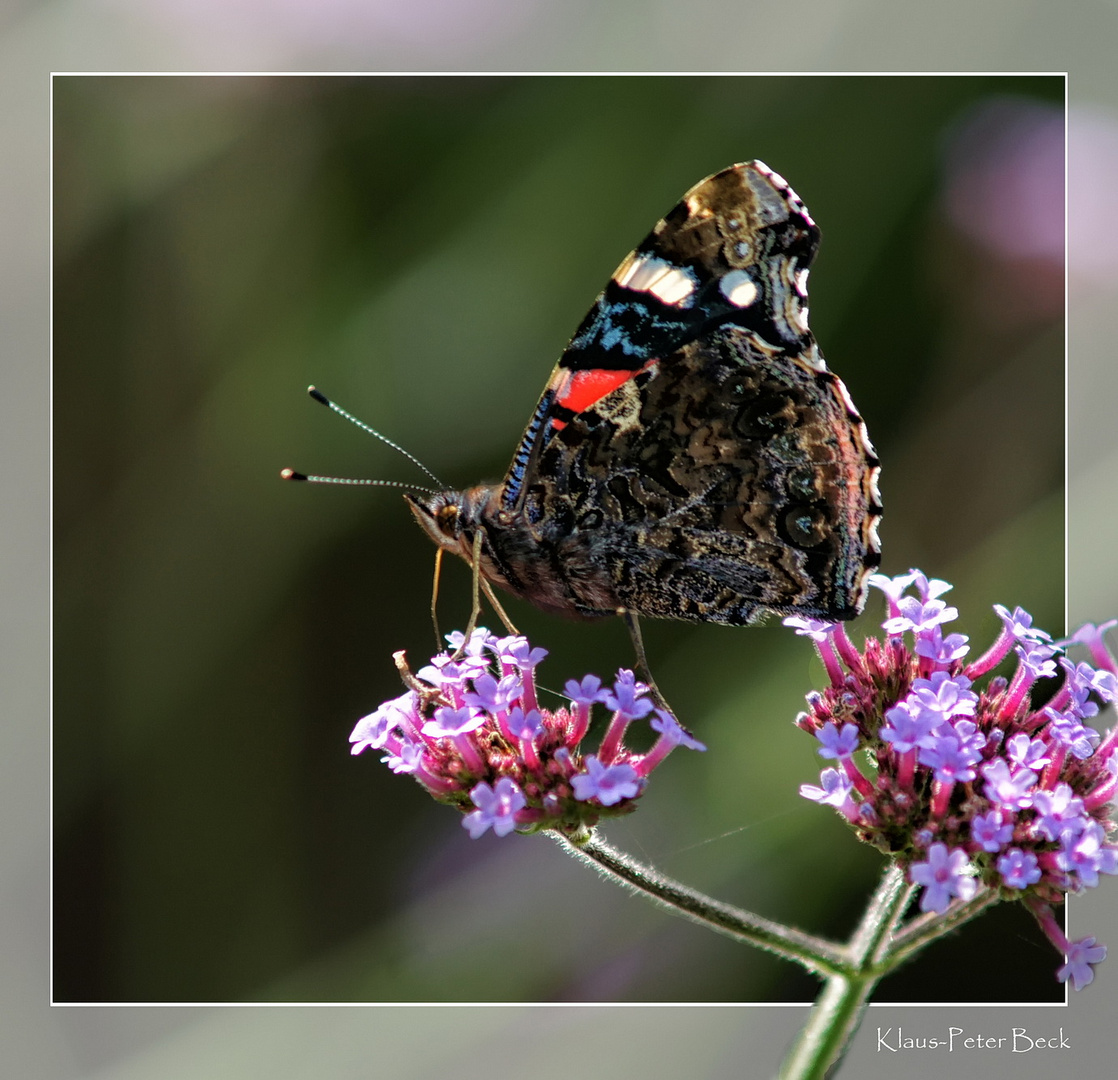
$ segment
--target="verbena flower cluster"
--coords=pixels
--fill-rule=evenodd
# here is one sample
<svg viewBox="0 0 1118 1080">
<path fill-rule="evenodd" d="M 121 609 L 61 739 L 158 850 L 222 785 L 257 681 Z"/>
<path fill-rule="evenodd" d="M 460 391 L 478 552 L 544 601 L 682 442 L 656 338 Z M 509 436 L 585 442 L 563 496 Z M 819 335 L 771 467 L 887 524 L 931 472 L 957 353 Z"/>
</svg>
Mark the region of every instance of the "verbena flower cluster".
<svg viewBox="0 0 1118 1080">
<path fill-rule="evenodd" d="M 924 912 L 944 913 L 953 899 L 971 900 L 983 885 L 1028 905 L 1051 940 L 1069 958 L 1058 974 L 1078 989 L 1092 981 L 1092 966 L 1106 954 L 1091 938 L 1069 944 L 1049 905 L 1098 882 L 1100 873 L 1118 874 L 1118 849 L 1112 843 L 1111 803 L 1118 783 L 1118 734 L 1113 730 L 1102 736 L 1085 722 L 1118 696 L 1118 668 L 1102 637 L 1115 623 L 1085 627 L 1066 642 L 1055 642 L 1021 609 L 994 608 L 1004 625 L 995 643 L 978 658 L 968 661 L 968 638 L 943 630 L 959 613 L 940 598 L 952 586 L 915 571 L 892 579 L 877 574 L 869 580 L 889 599 L 884 640 L 869 639 L 859 653 L 840 625 L 793 617 L 783 621 L 815 642 L 831 685 L 812 696 L 796 724 L 819 740 L 819 754 L 836 763 L 822 772 L 820 786 L 803 785 L 801 795 L 834 806 L 865 840 L 902 862 L 911 881 L 923 887 L 920 906 Z M 1093 663 L 1073 662 L 1066 653 L 1072 643 L 1087 647 Z M 990 673 L 1013 652 L 1017 666 L 1009 678 Z"/>
<path fill-rule="evenodd" d="M 569 705 L 552 710 L 539 706 L 535 670 L 547 653 L 520 636 L 498 637 L 479 627 L 467 641 L 459 631 L 446 636 L 455 653 L 441 653 L 413 677 L 402 667 L 409 690 L 360 720 L 349 738 L 355 755 L 370 747 L 387 751 L 382 759 L 395 772 L 412 774 L 436 799 L 464 810 L 463 825 L 475 839 L 491 828 L 497 836 L 555 828 L 570 836 L 582 835 L 601 818 L 632 812 L 652 770 L 678 745 L 705 750 L 668 712 L 655 708 L 646 685 L 636 680 L 631 670 L 620 670 L 612 686 L 604 687 L 595 674 L 564 685 Z M 596 753 L 584 754 L 581 747 L 597 703 L 613 712 Z M 638 753 L 624 744 L 627 729 L 635 720 L 647 720 L 657 736 L 648 750 Z"/>
</svg>

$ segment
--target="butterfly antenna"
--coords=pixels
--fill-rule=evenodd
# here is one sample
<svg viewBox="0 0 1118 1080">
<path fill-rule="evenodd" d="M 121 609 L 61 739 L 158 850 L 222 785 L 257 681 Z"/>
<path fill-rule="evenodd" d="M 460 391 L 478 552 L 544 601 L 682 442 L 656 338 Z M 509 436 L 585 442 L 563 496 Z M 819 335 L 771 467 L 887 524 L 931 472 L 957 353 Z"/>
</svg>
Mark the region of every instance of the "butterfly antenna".
<svg viewBox="0 0 1118 1080">
<path fill-rule="evenodd" d="M 441 489 L 445 489 L 443 482 L 429 469 L 413 455 L 369 425 L 360 420 L 334 402 L 312 385 L 308 387 L 308 394 L 316 401 L 323 405 L 369 434 L 386 444 L 409 460 L 430 477 Z M 339 481 L 350 483 L 364 483 L 361 481 Z M 429 490 L 422 488 L 416 488 L 416 490 Z"/>
<path fill-rule="evenodd" d="M 408 483 L 384 480 L 334 477 L 304 474 L 290 468 L 284 468 L 279 475 L 285 480 L 324 484 L 356 486 L 367 486 L 388 487 L 406 490 L 423 492 L 434 495 L 440 494 L 439 490 Z"/>
</svg>

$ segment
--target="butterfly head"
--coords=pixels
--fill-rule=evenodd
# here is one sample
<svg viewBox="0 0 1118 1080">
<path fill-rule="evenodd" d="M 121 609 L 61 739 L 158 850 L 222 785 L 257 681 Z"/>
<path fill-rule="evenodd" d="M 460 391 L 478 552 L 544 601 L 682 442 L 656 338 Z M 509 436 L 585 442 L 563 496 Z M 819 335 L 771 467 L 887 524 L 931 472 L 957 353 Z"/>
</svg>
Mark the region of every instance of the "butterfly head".
<svg viewBox="0 0 1118 1080">
<path fill-rule="evenodd" d="M 404 498 L 419 524 L 437 546 L 471 562 L 475 534 L 481 524 L 483 511 L 493 494 L 492 488 L 479 486 L 465 491 L 449 490 L 431 494 L 407 493 Z"/>
</svg>

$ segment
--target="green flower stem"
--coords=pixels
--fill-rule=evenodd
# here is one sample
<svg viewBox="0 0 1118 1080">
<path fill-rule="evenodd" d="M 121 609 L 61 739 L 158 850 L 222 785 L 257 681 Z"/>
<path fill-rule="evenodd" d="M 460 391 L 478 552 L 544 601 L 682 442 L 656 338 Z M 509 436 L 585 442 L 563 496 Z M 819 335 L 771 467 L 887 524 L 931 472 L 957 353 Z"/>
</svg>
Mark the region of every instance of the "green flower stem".
<svg viewBox="0 0 1118 1080">
<path fill-rule="evenodd" d="M 604 875 L 656 901 L 677 913 L 739 941 L 751 944 L 795 962 L 824 978 L 842 973 L 848 966 L 845 949 L 829 941 L 763 918 L 747 911 L 719 901 L 670 878 L 618 851 L 594 833 L 579 843 L 553 831 L 552 835 L 563 848 Z"/>
<path fill-rule="evenodd" d="M 912 896 L 915 886 L 905 883 L 903 870 L 890 863 L 847 950 L 843 970 L 828 977 L 804 1027 L 785 1060 L 778 1075 L 779 1080 L 823 1080 L 843 1057 L 860 1023 L 868 998 L 879 981 L 894 964 L 886 960 L 893 934 Z"/>
<path fill-rule="evenodd" d="M 906 882 L 904 870 L 894 863 L 889 863 L 858 927 L 848 945 L 840 945 L 766 919 L 710 897 L 669 878 L 610 846 L 594 833 L 575 839 L 551 832 L 561 847 L 605 876 L 704 926 L 802 965 L 825 981 L 804 1027 L 782 1065 L 778 1080 L 824 1080 L 843 1058 L 863 1016 L 866 1003 L 881 978 L 932 941 L 964 923 L 1000 899 L 998 891 L 983 887 L 971 901 L 953 906 L 943 915 L 930 914 L 914 919 L 902 932 L 898 928 L 917 886 Z"/>
<path fill-rule="evenodd" d="M 973 899 L 961 904 L 953 904 L 944 915 L 929 913 L 913 920 L 894 937 L 889 952 L 889 967 L 894 967 L 908 959 L 926 945 L 961 925 L 1001 900 L 998 891 L 982 885 Z"/>
</svg>

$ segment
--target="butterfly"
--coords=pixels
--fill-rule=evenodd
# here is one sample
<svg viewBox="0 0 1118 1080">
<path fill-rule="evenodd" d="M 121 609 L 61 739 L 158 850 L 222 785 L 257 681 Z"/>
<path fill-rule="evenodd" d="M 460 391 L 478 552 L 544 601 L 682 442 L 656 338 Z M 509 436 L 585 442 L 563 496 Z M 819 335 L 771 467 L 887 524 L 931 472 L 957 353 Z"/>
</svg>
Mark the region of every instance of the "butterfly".
<svg viewBox="0 0 1118 1080">
<path fill-rule="evenodd" d="M 621 263 L 563 351 L 500 484 L 404 495 L 415 518 L 440 549 L 463 557 L 492 597 L 492 584 L 550 613 L 583 619 L 619 614 L 627 619 L 644 670 L 637 616 L 739 625 L 753 623 L 767 612 L 839 620 L 852 619 L 864 606 L 868 575 L 880 564 L 878 461 L 861 417 L 842 382 L 828 370 L 808 325 L 807 278 L 820 233 L 803 203 L 783 178 L 758 160 L 724 169 L 696 184 Z"/>
</svg>

